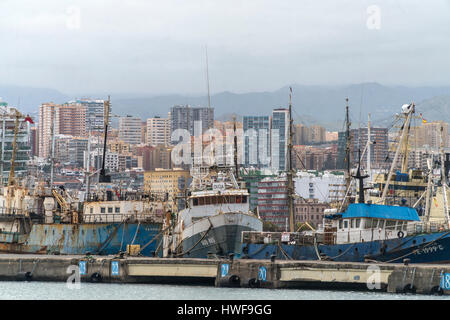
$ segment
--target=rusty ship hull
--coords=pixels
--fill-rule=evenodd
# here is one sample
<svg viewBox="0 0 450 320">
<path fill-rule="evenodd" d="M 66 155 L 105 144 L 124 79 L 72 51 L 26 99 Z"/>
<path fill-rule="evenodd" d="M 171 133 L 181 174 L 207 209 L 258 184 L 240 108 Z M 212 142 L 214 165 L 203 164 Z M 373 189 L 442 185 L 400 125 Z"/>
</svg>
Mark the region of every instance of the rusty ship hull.
<svg viewBox="0 0 450 320">
<path fill-rule="evenodd" d="M 4 229 L 0 231 L 0 252 L 7 253 L 53 254 L 82 255 L 87 254 L 110 255 L 119 253 L 127 250 L 127 245 L 140 245 L 141 249 L 140 253 L 144 256 L 154 256 L 160 242 L 158 235 L 161 230 L 162 223 L 100 223 L 78 224 L 64 224 L 54 223 L 52 224 L 33 224 L 29 226 L 27 232 L 11 232 Z M 22 228 L 27 229 L 26 223 Z"/>
</svg>

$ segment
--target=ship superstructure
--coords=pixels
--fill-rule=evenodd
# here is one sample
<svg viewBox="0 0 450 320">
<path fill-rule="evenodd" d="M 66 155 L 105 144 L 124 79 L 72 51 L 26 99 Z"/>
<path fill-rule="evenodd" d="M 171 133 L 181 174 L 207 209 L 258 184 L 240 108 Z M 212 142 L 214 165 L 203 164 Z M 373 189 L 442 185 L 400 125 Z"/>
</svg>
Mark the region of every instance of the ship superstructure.
<svg viewBox="0 0 450 320">
<path fill-rule="evenodd" d="M 242 232 L 247 231 L 262 231 L 262 222 L 260 218 L 250 211 L 248 190 L 239 186 L 231 169 L 230 168 L 209 172 L 209 182 L 204 177 L 200 183 L 193 173 L 193 183 L 190 195 L 187 198 L 187 208 L 179 212 L 173 234 L 165 239 L 166 243 L 166 255 L 178 257 L 221 257 L 240 253 Z"/>
</svg>

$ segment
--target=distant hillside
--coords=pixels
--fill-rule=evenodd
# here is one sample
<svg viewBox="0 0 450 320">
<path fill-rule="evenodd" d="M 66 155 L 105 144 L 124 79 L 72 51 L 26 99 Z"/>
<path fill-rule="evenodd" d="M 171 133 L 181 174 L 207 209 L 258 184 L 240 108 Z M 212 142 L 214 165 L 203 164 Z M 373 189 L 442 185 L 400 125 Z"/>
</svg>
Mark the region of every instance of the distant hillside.
<svg viewBox="0 0 450 320">
<path fill-rule="evenodd" d="M 307 124 L 320 124 L 331 130 L 340 130 L 343 126 L 345 110 L 345 98 L 349 98 L 350 113 L 353 126 L 357 125 L 360 121 L 365 124 L 367 120 L 367 112 L 371 113 L 374 125 L 382 125 L 388 120 L 392 120 L 393 115 L 399 112 L 402 105 L 406 103 L 415 102 L 418 107 L 421 101 L 439 96 L 450 94 L 450 87 L 389 87 L 374 83 L 365 83 L 345 86 L 315 86 L 293 85 L 293 117 L 296 122 Z M 273 109 L 277 107 L 287 107 L 289 91 L 288 86 L 272 92 L 260 92 L 237 94 L 229 92 L 219 93 L 211 96 L 211 103 L 215 110 L 215 116 L 220 119 L 222 115 L 236 114 L 241 115 L 270 115 Z M 205 106 L 207 102 L 206 96 L 192 97 L 177 95 L 166 95 L 156 97 L 125 99 L 118 99 L 114 101 L 114 108 L 116 113 L 125 114 L 131 110 L 137 115 L 145 118 L 155 115 L 166 116 L 170 107 L 176 104 L 189 104 L 195 106 Z M 427 115 L 427 111 L 423 110 L 424 116 Z M 436 106 L 441 102 L 436 101 Z"/>
<path fill-rule="evenodd" d="M 361 120 L 363 126 L 367 121 L 367 113 L 371 112 L 373 125 L 378 126 L 390 125 L 394 115 L 399 112 L 402 105 L 406 103 L 416 102 L 418 112 L 422 112 L 426 119 L 435 120 L 441 119 L 450 122 L 450 87 L 421 87 L 387 86 L 376 83 L 363 83 L 361 84 L 334 86 L 324 86 L 292 85 L 293 91 L 293 116 L 295 122 L 308 125 L 319 124 L 330 130 L 342 130 L 345 112 L 345 100 L 348 96 L 352 127 L 358 127 Z M 246 115 L 270 115 L 273 109 L 279 107 L 287 107 L 289 99 L 289 86 L 270 92 L 257 92 L 243 93 L 221 92 L 211 96 L 211 103 L 215 110 L 215 117 L 222 120 L 231 119 L 230 115 L 235 114 L 239 117 Z M 150 96 L 145 94 L 111 94 L 113 113 L 120 115 L 131 114 L 145 119 L 156 115 L 165 117 L 172 106 L 179 104 L 197 106 L 207 106 L 207 96 L 171 95 Z M 39 104 L 50 101 L 61 103 L 76 98 L 52 89 L 8 86 L 0 86 L 0 96 L 11 105 L 21 107 L 24 112 L 37 112 Z M 98 95 L 91 94 L 78 96 L 88 96 L 94 98 L 105 98 L 104 94 Z"/>
<path fill-rule="evenodd" d="M 71 99 L 68 96 L 54 89 L 42 88 L 22 87 L 18 86 L 0 85 L 0 97 L 2 100 L 7 102 L 10 106 L 19 107 L 22 112 L 33 114 L 33 113 L 37 114 L 39 105 L 44 102 L 49 102 L 62 103 Z"/>
</svg>

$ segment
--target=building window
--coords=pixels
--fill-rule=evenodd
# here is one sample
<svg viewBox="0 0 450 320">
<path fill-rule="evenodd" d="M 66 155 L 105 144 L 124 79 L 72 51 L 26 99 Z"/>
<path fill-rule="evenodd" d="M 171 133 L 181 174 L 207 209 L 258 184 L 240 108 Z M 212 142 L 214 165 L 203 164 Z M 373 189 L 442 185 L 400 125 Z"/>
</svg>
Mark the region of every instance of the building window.
<svg viewBox="0 0 450 320">
<path fill-rule="evenodd" d="M 108 207 L 108 213 L 112 213 L 113 212 L 113 208 L 112 207 Z"/>
<path fill-rule="evenodd" d="M 120 207 L 115 207 L 115 213 L 120 213 Z"/>
<path fill-rule="evenodd" d="M 105 212 L 105 207 L 101 207 L 100 210 L 101 208 L 101 213 L 105 213 L 106 211 Z"/>
<path fill-rule="evenodd" d="M 90 212 L 92 215 L 93 211 L 93 207 L 90 208 Z"/>
</svg>

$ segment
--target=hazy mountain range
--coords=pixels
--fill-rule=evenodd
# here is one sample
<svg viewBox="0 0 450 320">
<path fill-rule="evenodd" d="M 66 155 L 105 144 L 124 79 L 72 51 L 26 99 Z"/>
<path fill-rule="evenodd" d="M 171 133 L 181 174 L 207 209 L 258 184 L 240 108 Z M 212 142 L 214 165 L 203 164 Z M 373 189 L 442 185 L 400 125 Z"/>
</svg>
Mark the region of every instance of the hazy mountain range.
<svg viewBox="0 0 450 320">
<path fill-rule="evenodd" d="M 350 116 L 354 127 L 358 127 L 360 120 L 365 126 L 368 111 L 372 116 L 372 121 L 375 126 L 386 126 L 392 122 L 394 114 L 400 112 L 402 104 L 415 102 L 417 113 L 422 113 L 424 118 L 429 121 L 436 120 L 444 120 L 450 123 L 450 87 L 422 87 L 386 86 L 376 83 L 363 83 L 353 85 L 329 86 L 291 85 L 293 89 L 293 116 L 295 121 L 306 125 L 319 124 L 330 130 L 339 130 L 343 128 L 346 98 L 349 97 Z M 287 107 L 289 100 L 289 85 L 277 90 L 269 92 L 236 93 L 228 92 L 221 92 L 211 96 L 211 106 L 215 108 L 215 118 L 221 120 L 231 119 L 231 114 L 237 114 L 239 118 L 244 115 L 270 115 L 274 108 Z M 206 96 L 199 96 L 179 95 L 175 94 L 154 96 L 134 94 L 111 94 L 113 113 L 120 115 L 131 114 L 145 119 L 157 115 L 166 117 L 171 106 L 179 104 L 188 104 L 192 106 L 207 106 L 208 100 Z M 49 102 L 62 103 L 78 97 L 87 97 L 98 99 L 107 98 L 104 94 L 99 95 L 91 94 L 87 95 L 71 96 L 53 89 L 10 86 L 0 86 L 0 97 L 12 106 L 17 106 L 24 112 L 37 116 L 38 106 L 43 102 Z"/>
</svg>

